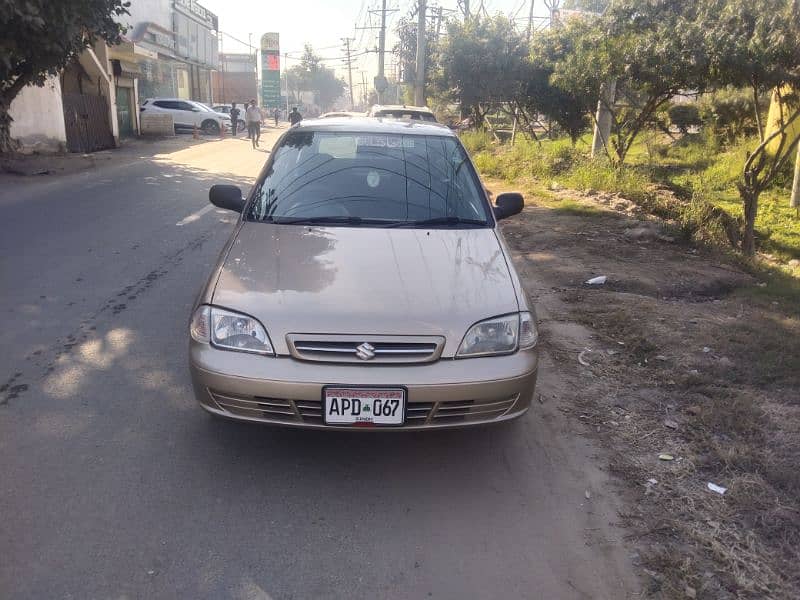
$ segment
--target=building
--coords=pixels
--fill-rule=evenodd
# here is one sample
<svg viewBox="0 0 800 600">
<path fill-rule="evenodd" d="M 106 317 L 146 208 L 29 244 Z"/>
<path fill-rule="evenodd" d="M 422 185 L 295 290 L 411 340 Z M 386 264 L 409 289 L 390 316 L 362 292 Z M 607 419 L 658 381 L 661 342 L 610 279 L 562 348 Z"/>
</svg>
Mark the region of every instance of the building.
<svg viewBox="0 0 800 600">
<path fill-rule="evenodd" d="M 178 97 L 210 103 L 214 100 L 211 79 L 218 65 L 218 18 L 195 0 L 131 0 L 129 14 L 120 18 L 127 30 L 120 45 L 111 46 L 101 43 L 85 51 L 56 77 L 51 77 L 43 87 L 30 86 L 24 89 L 12 103 L 9 111 L 12 118 L 11 135 L 23 152 L 51 152 L 56 151 L 89 152 L 118 146 L 121 138 L 140 134 L 139 105 L 147 97 L 159 96 Z"/>
<path fill-rule="evenodd" d="M 132 0 L 128 15 L 124 16 L 123 21 L 129 28 L 127 35 L 139 51 L 136 60 L 140 71 L 138 87 L 140 99 L 160 96 L 184 98 L 209 103 L 213 100 L 211 81 L 211 73 L 218 69 L 218 18 L 195 0 Z"/>
<path fill-rule="evenodd" d="M 22 152 L 56 152 L 67 150 L 74 152 L 90 152 L 118 146 L 120 137 L 120 116 L 125 124 L 124 135 L 135 135 L 138 131 L 138 113 L 135 109 L 136 73 L 124 70 L 134 68 L 126 62 L 123 69 L 121 60 L 110 58 L 109 47 L 104 43 L 98 43 L 95 47 L 86 49 L 57 76 L 49 78 L 43 87 L 28 86 L 11 102 L 10 113 L 12 118 L 11 135 Z M 135 99 L 127 103 L 117 103 L 118 95 Z"/>
<path fill-rule="evenodd" d="M 224 53 L 219 55 L 219 70 L 212 73 L 212 90 L 214 102 L 218 104 L 227 104 L 231 102 L 243 103 L 258 97 L 258 89 L 256 55 L 244 53 L 240 54 Z"/>
</svg>

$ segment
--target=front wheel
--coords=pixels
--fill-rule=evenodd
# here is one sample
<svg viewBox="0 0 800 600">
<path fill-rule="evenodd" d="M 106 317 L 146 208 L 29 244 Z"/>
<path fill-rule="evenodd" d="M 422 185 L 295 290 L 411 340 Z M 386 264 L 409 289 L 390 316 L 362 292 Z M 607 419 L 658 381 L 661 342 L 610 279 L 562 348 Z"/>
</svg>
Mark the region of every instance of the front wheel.
<svg viewBox="0 0 800 600">
<path fill-rule="evenodd" d="M 211 135 L 215 135 L 219 134 L 220 128 L 219 124 L 215 121 L 211 120 L 206 120 L 201 124 L 202 131 L 206 134 Z"/>
</svg>

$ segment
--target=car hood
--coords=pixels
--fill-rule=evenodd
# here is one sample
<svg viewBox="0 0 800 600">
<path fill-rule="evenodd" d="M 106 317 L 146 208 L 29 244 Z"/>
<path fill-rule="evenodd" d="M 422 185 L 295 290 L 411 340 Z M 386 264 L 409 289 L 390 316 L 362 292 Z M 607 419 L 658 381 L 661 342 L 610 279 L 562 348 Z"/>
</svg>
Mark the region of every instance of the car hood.
<svg viewBox="0 0 800 600">
<path fill-rule="evenodd" d="M 264 324 L 278 353 L 288 354 L 286 334 L 441 335 L 447 338 L 443 356 L 453 356 L 468 328 L 478 320 L 519 310 L 510 272 L 501 245 L 492 229 L 394 229 L 355 227 L 314 227 L 246 222 L 241 225 L 225 260 L 213 294 L 213 304 L 255 316 Z"/>
</svg>

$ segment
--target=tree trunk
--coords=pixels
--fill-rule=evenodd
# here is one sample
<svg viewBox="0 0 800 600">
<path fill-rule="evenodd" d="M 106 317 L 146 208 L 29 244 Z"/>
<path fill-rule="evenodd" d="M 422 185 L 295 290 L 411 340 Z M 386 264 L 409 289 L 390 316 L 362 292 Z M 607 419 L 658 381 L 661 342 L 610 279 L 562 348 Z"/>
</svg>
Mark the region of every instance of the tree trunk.
<svg viewBox="0 0 800 600">
<path fill-rule="evenodd" d="M 755 222 L 757 214 L 758 202 L 760 192 L 750 189 L 744 189 L 740 191 L 743 200 L 744 210 L 744 218 L 745 220 L 742 241 L 742 250 L 745 255 L 752 256 L 755 254 Z"/>
<path fill-rule="evenodd" d="M 9 113 L 9 110 L 11 102 L 5 97 L 0 94 L 0 154 L 5 154 L 13 152 L 16 150 L 16 145 L 10 134 L 10 130 L 12 119 Z"/>
</svg>

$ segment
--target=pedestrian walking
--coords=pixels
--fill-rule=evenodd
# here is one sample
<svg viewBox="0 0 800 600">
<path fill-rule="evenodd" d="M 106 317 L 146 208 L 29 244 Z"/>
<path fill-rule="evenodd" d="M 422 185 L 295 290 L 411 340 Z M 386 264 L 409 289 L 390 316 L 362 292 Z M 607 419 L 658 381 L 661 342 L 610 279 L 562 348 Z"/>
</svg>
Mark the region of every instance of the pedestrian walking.
<svg viewBox="0 0 800 600">
<path fill-rule="evenodd" d="M 260 135 L 260 127 L 262 116 L 260 111 L 256 104 L 255 99 L 251 99 L 245 113 L 245 118 L 247 125 L 249 138 L 251 139 L 253 148 L 259 147 Z"/>
<path fill-rule="evenodd" d="M 278 127 L 279 118 L 280 114 L 280 110 L 279 108 L 275 108 L 273 114 L 275 127 Z"/>
<path fill-rule="evenodd" d="M 295 105 L 289 115 L 289 121 L 292 126 L 302 121 L 303 118 Z"/>
<path fill-rule="evenodd" d="M 234 102 L 231 106 L 230 114 L 231 122 L 232 136 L 236 138 L 238 125 L 239 116 L 241 111 L 237 108 L 237 104 Z"/>
</svg>

